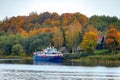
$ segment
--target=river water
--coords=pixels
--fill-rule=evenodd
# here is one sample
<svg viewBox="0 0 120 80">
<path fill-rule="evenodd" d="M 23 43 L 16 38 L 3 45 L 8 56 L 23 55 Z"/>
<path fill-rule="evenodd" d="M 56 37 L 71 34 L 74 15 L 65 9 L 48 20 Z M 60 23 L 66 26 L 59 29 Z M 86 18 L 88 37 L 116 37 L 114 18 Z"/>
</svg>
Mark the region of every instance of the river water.
<svg viewBox="0 0 120 80">
<path fill-rule="evenodd" d="M 115 67 L 109 67 L 97 65 L 95 66 L 88 66 L 78 65 L 80 66 L 72 65 L 68 65 L 61 63 L 38 63 L 31 61 L 14 60 L 0 60 L 0 80 L 120 80 L 120 68 L 119 66 Z"/>
</svg>

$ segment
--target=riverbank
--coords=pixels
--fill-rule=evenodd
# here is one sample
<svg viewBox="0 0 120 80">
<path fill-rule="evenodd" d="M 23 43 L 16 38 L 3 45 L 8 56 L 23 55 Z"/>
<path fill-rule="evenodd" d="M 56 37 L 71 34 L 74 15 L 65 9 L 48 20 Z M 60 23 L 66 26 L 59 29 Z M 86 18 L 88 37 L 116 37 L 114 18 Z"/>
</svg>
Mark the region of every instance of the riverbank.
<svg viewBox="0 0 120 80">
<path fill-rule="evenodd" d="M 71 63 L 69 62 L 77 63 L 79 65 L 86 65 L 91 66 L 89 65 L 93 66 L 96 65 L 94 66 L 98 65 L 102 65 L 109 66 L 107 65 L 112 66 L 120 66 L 120 54 L 116 54 L 112 55 L 114 54 L 111 54 L 107 55 L 109 54 L 105 55 L 98 55 L 86 56 L 86 54 L 81 54 L 83 55 L 79 54 L 75 53 L 76 54 L 67 53 L 69 54 L 64 54 L 63 63 L 66 62 Z M 29 60 L 34 60 L 33 57 L 34 56 L 24 56 L 26 57 L 18 56 L 13 56 L 9 55 L 11 56 L 0 56 L 0 59 L 14 59 Z"/>
<path fill-rule="evenodd" d="M 117 54 L 113 55 L 96 55 L 83 57 L 76 59 L 71 59 L 72 62 L 80 63 L 84 64 L 84 63 L 88 65 L 104 65 L 108 66 L 106 65 L 113 66 L 120 66 L 120 54 Z"/>
</svg>

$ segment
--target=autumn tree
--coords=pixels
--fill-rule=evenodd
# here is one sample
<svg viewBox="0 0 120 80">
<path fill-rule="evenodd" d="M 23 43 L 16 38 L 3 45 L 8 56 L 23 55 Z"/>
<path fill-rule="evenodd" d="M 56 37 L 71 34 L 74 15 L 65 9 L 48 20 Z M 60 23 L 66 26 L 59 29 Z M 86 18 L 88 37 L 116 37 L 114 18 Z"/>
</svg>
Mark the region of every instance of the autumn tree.
<svg viewBox="0 0 120 80">
<path fill-rule="evenodd" d="M 37 13 L 38 12 L 31 12 L 28 17 L 25 18 L 25 22 L 26 21 L 30 23 L 33 23 L 34 24 L 38 22 L 39 16 Z"/>
<path fill-rule="evenodd" d="M 99 34 L 99 30 L 98 32 L 97 28 L 93 27 L 95 26 L 90 25 L 88 26 L 87 27 L 85 31 L 86 32 L 94 32 L 98 34 Z"/>
<path fill-rule="evenodd" d="M 60 24 L 60 16 L 55 12 L 53 12 L 51 16 L 51 18 L 47 18 L 44 22 L 43 24 L 49 26 L 47 27 L 59 26 Z"/>
<path fill-rule="evenodd" d="M 53 36 L 52 41 L 54 45 L 57 49 L 60 49 L 63 45 L 64 40 L 62 32 L 60 28 L 56 27 L 54 27 L 52 33 L 53 31 Z"/>
<path fill-rule="evenodd" d="M 43 23 L 46 19 L 51 18 L 52 14 L 51 16 L 51 13 L 47 12 L 43 12 L 45 13 L 41 13 L 39 16 L 39 19 L 38 20 L 40 24 L 44 24 Z"/>
<path fill-rule="evenodd" d="M 120 33 L 115 27 L 111 27 L 108 31 L 106 35 L 106 44 L 112 53 L 115 53 L 116 49 L 120 44 Z"/>
<path fill-rule="evenodd" d="M 2 21 L 0 21 L 0 26 L 2 23 Z"/>
<path fill-rule="evenodd" d="M 74 23 L 68 26 L 68 30 L 66 30 L 65 34 L 66 44 L 70 51 L 71 50 L 73 52 L 75 52 L 77 47 L 79 43 L 80 38 L 78 37 L 80 37 L 80 33 L 82 29 L 82 27 L 80 23 L 79 22 L 75 22 L 77 23 Z"/>
<path fill-rule="evenodd" d="M 80 46 L 85 52 L 89 54 L 93 54 L 97 44 L 98 38 L 98 34 L 94 32 L 86 32 L 83 37 L 83 40 L 81 44 L 80 45 Z"/>
<path fill-rule="evenodd" d="M 28 37 L 28 34 L 25 30 L 21 29 L 20 31 L 20 35 L 21 33 L 24 37 Z"/>
<path fill-rule="evenodd" d="M 66 26 L 71 24 L 73 16 L 75 15 L 71 13 L 63 13 L 61 16 L 61 25 Z"/>
<path fill-rule="evenodd" d="M 83 27 L 85 25 L 88 23 L 88 17 L 83 14 L 82 14 L 78 12 L 73 14 L 75 15 L 74 16 L 77 21 L 79 21 L 80 25 L 81 23 Z"/>
<path fill-rule="evenodd" d="M 2 26 L 1 28 L 2 24 L 2 21 L 0 21 L 0 31 L 2 31 Z"/>
<path fill-rule="evenodd" d="M 20 28 L 22 28 L 23 24 L 24 24 L 24 20 L 22 16 L 16 16 L 18 17 L 13 17 L 4 22 L 1 27 L 2 27 L 4 31 L 10 34 L 14 34 L 18 33 Z"/>
</svg>

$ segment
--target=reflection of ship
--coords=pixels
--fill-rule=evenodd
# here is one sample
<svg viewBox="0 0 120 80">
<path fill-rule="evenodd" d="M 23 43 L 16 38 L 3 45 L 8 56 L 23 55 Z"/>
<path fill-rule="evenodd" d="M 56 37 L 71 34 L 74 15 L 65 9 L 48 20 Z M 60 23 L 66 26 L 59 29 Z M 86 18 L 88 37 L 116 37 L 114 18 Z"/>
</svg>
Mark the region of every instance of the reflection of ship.
<svg viewBox="0 0 120 80">
<path fill-rule="evenodd" d="M 58 49 L 54 48 L 47 48 L 42 51 L 40 51 L 34 52 L 34 61 L 47 62 L 61 62 L 63 57 L 63 54 L 60 52 L 56 50 Z"/>
<path fill-rule="evenodd" d="M 33 61 L 34 65 L 62 65 L 62 62 L 58 61 L 60 62 L 56 62 L 44 61 L 35 61 L 34 59 L 34 63 Z"/>
</svg>

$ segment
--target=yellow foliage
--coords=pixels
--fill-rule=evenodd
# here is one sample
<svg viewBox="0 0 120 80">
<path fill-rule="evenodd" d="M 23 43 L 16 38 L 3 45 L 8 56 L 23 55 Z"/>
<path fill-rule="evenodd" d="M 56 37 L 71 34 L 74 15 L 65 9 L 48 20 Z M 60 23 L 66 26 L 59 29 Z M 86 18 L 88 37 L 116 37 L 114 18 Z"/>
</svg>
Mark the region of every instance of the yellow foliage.
<svg viewBox="0 0 120 80">
<path fill-rule="evenodd" d="M 83 38 L 83 40 L 81 44 L 80 43 L 80 47 L 88 53 L 92 52 L 93 52 L 97 44 L 98 38 L 98 34 L 94 32 L 86 32 Z M 93 53 L 91 53 L 91 54 L 92 54 Z"/>
<path fill-rule="evenodd" d="M 82 25 L 78 22 L 72 24 L 68 26 L 66 27 L 68 27 L 66 33 L 65 31 L 65 35 L 67 47 L 71 49 L 77 47 L 79 40 L 80 34 L 82 29 Z"/>
<path fill-rule="evenodd" d="M 59 49 L 62 47 L 64 40 L 63 35 L 60 29 L 61 28 L 55 27 L 51 28 L 53 29 L 52 32 L 53 32 L 53 36 L 52 41 L 55 47 Z"/>
</svg>

